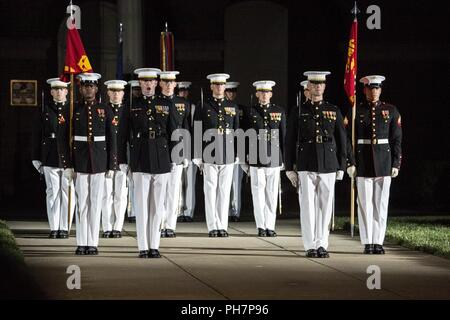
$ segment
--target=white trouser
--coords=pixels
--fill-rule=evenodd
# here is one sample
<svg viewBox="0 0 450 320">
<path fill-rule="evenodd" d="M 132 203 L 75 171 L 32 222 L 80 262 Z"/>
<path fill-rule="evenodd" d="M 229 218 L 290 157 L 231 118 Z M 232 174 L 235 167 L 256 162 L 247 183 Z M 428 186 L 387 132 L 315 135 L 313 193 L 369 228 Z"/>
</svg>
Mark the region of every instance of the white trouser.
<svg viewBox="0 0 450 320">
<path fill-rule="evenodd" d="M 205 205 L 205 213 L 208 231 L 217 230 L 227 230 L 228 226 L 228 216 L 230 195 L 234 164 L 224 165 L 204 164 L 204 183 Z"/>
<path fill-rule="evenodd" d="M 136 217 L 134 202 L 135 204 L 134 197 L 134 185 L 131 172 L 127 175 L 128 187 L 128 196 L 127 211 L 127 215 L 129 218 L 132 217 Z"/>
<path fill-rule="evenodd" d="M 127 210 L 128 198 L 127 177 L 125 173 L 121 171 L 115 171 L 112 179 L 105 179 L 105 184 L 103 200 L 102 215 L 102 225 L 103 231 L 122 231 L 126 208 Z"/>
<path fill-rule="evenodd" d="M 280 176 L 280 167 L 274 168 L 264 168 L 250 167 L 251 188 L 252 194 L 254 213 L 257 228 L 275 230 L 276 213 L 278 200 L 278 196 Z"/>
<path fill-rule="evenodd" d="M 50 167 L 44 167 L 44 174 L 46 185 L 46 198 L 47 212 L 50 229 L 52 231 L 57 231 L 59 230 L 68 231 L 72 223 L 76 201 L 74 184 L 72 179 L 67 179 L 63 174 L 63 169 Z M 71 199 L 70 224 L 68 221 L 68 206 L 69 184 L 71 187 Z"/>
<path fill-rule="evenodd" d="M 178 215 L 181 211 L 181 202 L 182 182 L 183 165 L 175 165 L 170 174 L 169 181 L 167 185 L 167 188 L 165 200 L 165 216 L 163 220 L 162 227 L 164 229 L 176 230 L 176 224 Z"/>
<path fill-rule="evenodd" d="M 191 161 L 186 169 L 185 176 L 186 177 L 184 194 L 185 208 L 183 215 L 193 218 L 194 214 L 196 197 L 196 192 L 195 188 L 196 178 L 198 167 Z"/>
<path fill-rule="evenodd" d="M 243 173 L 244 173 L 242 169 L 240 164 L 235 164 L 234 167 L 233 174 L 233 178 L 231 190 L 230 207 L 229 216 L 233 216 L 240 217 L 241 207 L 241 193 Z"/>
<path fill-rule="evenodd" d="M 358 220 L 361 243 L 364 245 L 369 244 L 375 244 L 382 245 L 384 241 L 387 221 L 388 211 L 389 195 L 390 191 L 391 177 L 381 177 L 371 178 L 357 177 L 356 179 L 358 195 Z"/>
<path fill-rule="evenodd" d="M 77 177 L 75 183 L 75 187 L 78 200 L 78 212 L 76 222 L 76 228 L 77 246 L 89 246 L 96 247 L 98 246 L 103 193 L 105 182 L 105 173 L 91 174 L 81 173 L 77 173 Z"/>
<path fill-rule="evenodd" d="M 135 202 L 134 206 L 136 217 L 136 226 L 138 245 L 139 251 L 154 249 L 159 249 L 161 232 L 161 224 L 164 216 L 165 206 L 164 206 L 167 187 L 168 182 L 170 177 L 170 173 L 162 174 L 133 173 L 134 195 Z"/>
<path fill-rule="evenodd" d="M 319 247 L 328 248 L 329 225 L 331 220 L 335 187 L 336 173 L 331 173 L 323 174 L 312 172 L 305 172 L 303 171 L 298 173 L 300 186 L 299 191 L 300 212 L 302 236 L 305 251 L 312 249 L 318 249 Z"/>
</svg>

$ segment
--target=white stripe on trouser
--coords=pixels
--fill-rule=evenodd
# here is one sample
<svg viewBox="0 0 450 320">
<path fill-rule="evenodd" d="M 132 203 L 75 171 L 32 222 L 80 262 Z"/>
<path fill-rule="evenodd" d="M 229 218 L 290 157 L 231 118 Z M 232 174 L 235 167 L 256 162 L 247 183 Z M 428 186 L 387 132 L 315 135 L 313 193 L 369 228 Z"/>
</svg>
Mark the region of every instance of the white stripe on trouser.
<svg viewBox="0 0 450 320">
<path fill-rule="evenodd" d="M 69 230 L 68 219 L 68 198 L 69 180 L 63 174 L 63 169 L 50 167 L 44 167 L 44 174 L 46 185 L 46 200 L 48 220 L 51 231 L 55 231 L 62 230 L 67 231 Z M 75 196 L 75 188 L 72 180 L 70 180 L 71 190 L 71 219 L 70 224 L 71 226 L 74 214 L 74 210 L 76 201 Z"/>
<path fill-rule="evenodd" d="M 78 208 L 79 208 L 76 221 L 76 228 L 77 246 L 91 246 L 96 247 L 98 246 L 103 193 L 105 176 L 105 173 L 91 174 L 81 173 L 77 173 L 77 177 L 75 183 L 75 187 L 78 200 Z"/>
<path fill-rule="evenodd" d="M 240 217 L 241 205 L 241 191 L 242 185 L 243 171 L 240 164 L 236 164 L 234 165 L 232 185 L 231 189 L 230 208 L 229 215 L 231 216 L 235 216 Z"/>
<path fill-rule="evenodd" d="M 133 173 L 134 195 L 135 202 L 134 206 L 136 217 L 136 224 L 137 238 L 139 251 L 154 249 L 159 249 L 161 225 L 164 214 L 165 206 L 164 208 L 165 196 L 168 181 L 171 173 L 161 174 Z"/>
<path fill-rule="evenodd" d="M 122 231 L 126 208 L 127 210 L 128 198 L 128 189 L 126 185 L 127 181 L 127 177 L 125 173 L 121 171 L 115 171 L 112 179 L 105 179 L 105 185 L 103 198 L 102 215 L 102 227 L 103 231 Z"/>
<path fill-rule="evenodd" d="M 182 181 L 183 165 L 175 165 L 170 174 L 169 181 L 167 185 L 167 188 L 165 200 L 165 216 L 163 220 L 162 227 L 163 229 L 167 229 L 176 230 L 176 224 L 178 215 L 180 208 L 180 194 L 182 185 Z"/>
<path fill-rule="evenodd" d="M 194 214 L 196 198 L 196 189 L 195 191 L 196 178 L 198 167 L 192 162 L 190 162 L 188 168 L 184 169 L 186 170 L 185 178 L 186 177 L 184 194 L 185 194 L 184 200 L 185 202 L 185 206 L 184 215 L 193 218 Z"/>
<path fill-rule="evenodd" d="M 298 172 L 300 186 L 299 191 L 300 212 L 302 237 L 305 250 L 316 249 L 320 247 L 327 249 L 328 247 L 329 226 L 332 214 L 332 210 L 335 187 L 336 173 L 323 174 L 312 172 L 302 172 Z"/>
<path fill-rule="evenodd" d="M 205 205 L 205 213 L 208 231 L 217 230 L 227 230 L 228 226 L 228 218 L 230 194 L 231 190 L 232 176 L 234 164 L 224 165 L 204 164 L 204 183 Z"/>
<path fill-rule="evenodd" d="M 280 168 L 264 168 L 250 167 L 251 188 L 252 194 L 254 213 L 257 228 L 275 230 L 276 214 L 278 198 L 278 193 L 280 174 Z"/>
<path fill-rule="evenodd" d="M 382 245 L 384 241 L 387 221 L 390 186 L 391 182 L 391 177 L 381 177 L 371 178 L 357 177 L 358 205 L 358 220 L 361 242 L 363 244 L 377 244 Z"/>
</svg>

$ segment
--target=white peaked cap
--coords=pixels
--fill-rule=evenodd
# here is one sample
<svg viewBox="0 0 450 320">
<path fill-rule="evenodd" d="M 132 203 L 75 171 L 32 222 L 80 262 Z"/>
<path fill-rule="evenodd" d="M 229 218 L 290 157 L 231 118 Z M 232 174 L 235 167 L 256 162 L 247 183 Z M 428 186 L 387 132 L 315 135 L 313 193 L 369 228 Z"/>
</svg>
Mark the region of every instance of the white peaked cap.
<svg viewBox="0 0 450 320">
<path fill-rule="evenodd" d="M 300 84 L 305 90 L 307 88 L 308 80 L 304 80 L 306 81 L 302 81 Z"/>
<path fill-rule="evenodd" d="M 192 82 L 188 82 L 186 81 L 184 82 L 178 82 L 177 87 L 178 85 L 178 89 L 189 89 L 192 84 Z"/>
<path fill-rule="evenodd" d="M 67 88 L 69 84 L 69 83 L 64 82 L 62 81 L 58 78 L 52 78 L 47 80 L 47 85 L 48 83 L 51 87 L 52 88 Z"/>
<path fill-rule="evenodd" d="M 268 80 L 264 80 L 266 81 L 258 81 L 253 83 L 253 86 L 257 88 L 255 89 L 258 91 L 272 91 L 272 86 L 273 88 L 276 84 L 276 82 Z"/>
<path fill-rule="evenodd" d="M 108 90 L 124 90 L 127 83 L 126 81 L 118 80 L 112 80 L 104 82 L 106 83 L 103 84 L 106 85 Z"/>
<path fill-rule="evenodd" d="M 161 81 L 162 80 L 176 80 L 176 76 L 180 74 L 180 72 L 176 71 L 163 71 L 159 73 Z"/>
<path fill-rule="evenodd" d="M 92 83 L 98 83 L 98 80 L 101 79 L 101 75 L 97 73 L 82 73 L 77 76 L 77 77 L 83 84 L 83 82 Z"/>
<path fill-rule="evenodd" d="M 214 84 L 226 84 L 227 81 L 230 77 L 230 75 L 222 73 L 218 74 L 211 74 L 207 76 L 207 80 L 208 79 Z"/>
<path fill-rule="evenodd" d="M 240 85 L 240 83 L 238 82 L 227 82 L 225 86 L 226 89 L 235 89 L 239 87 Z"/>
<path fill-rule="evenodd" d="M 367 76 L 360 79 L 360 82 L 367 86 L 377 86 L 379 87 L 383 84 L 381 83 L 387 79 L 383 76 L 379 75 L 369 75 L 371 76 Z"/>
<path fill-rule="evenodd" d="M 135 74 L 138 75 L 138 79 L 157 79 L 159 74 L 161 73 L 161 70 L 156 68 L 139 68 L 134 71 Z"/>
<path fill-rule="evenodd" d="M 132 86 L 130 87 L 132 88 L 136 87 L 140 87 L 139 81 L 137 80 L 132 80 L 128 82 L 128 85 Z"/>
<path fill-rule="evenodd" d="M 326 80 L 326 76 L 330 75 L 332 73 L 328 71 L 308 71 L 303 74 L 308 78 L 308 81 L 310 81 L 325 82 Z"/>
</svg>

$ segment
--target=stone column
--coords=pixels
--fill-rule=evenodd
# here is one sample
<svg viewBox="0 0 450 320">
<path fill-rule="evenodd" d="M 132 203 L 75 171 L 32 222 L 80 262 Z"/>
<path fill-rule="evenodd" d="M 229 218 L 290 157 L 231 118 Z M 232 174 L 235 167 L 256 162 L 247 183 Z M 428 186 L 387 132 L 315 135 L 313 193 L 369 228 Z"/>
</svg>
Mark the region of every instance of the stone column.
<svg viewBox="0 0 450 320">
<path fill-rule="evenodd" d="M 118 0 L 117 3 L 118 17 L 118 21 L 123 23 L 123 44 L 124 66 L 124 74 L 131 74 L 136 68 L 145 67 L 143 64 L 143 31 L 142 0 Z"/>
</svg>

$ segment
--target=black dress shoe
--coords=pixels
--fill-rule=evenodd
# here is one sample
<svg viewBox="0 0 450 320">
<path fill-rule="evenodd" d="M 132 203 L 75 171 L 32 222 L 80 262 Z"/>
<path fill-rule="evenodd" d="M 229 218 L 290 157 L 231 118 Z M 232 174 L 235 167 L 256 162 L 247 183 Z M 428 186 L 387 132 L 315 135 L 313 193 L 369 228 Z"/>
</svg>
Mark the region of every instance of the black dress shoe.
<svg viewBox="0 0 450 320">
<path fill-rule="evenodd" d="M 317 254 L 319 258 L 329 258 L 329 254 L 323 247 L 319 247 L 317 250 Z"/>
<path fill-rule="evenodd" d="M 68 231 L 64 230 L 60 230 L 58 233 L 58 238 L 64 239 L 68 239 L 69 237 Z"/>
<path fill-rule="evenodd" d="M 89 246 L 86 251 L 86 255 L 98 255 L 98 251 L 97 247 Z"/>
<path fill-rule="evenodd" d="M 209 232 L 209 237 L 218 237 L 219 231 L 217 230 L 213 230 Z"/>
<path fill-rule="evenodd" d="M 185 222 L 193 222 L 193 218 L 188 216 L 183 217 L 185 218 L 184 221 Z"/>
<path fill-rule="evenodd" d="M 177 222 L 186 222 L 185 218 L 187 217 L 183 215 L 181 216 L 180 216 L 177 218 Z"/>
<path fill-rule="evenodd" d="M 276 232 L 272 230 L 266 229 L 266 236 L 269 237 L 276 237 L 277 235 L 277 233 Z"/>
<path fill-rule="evenodd" d="M 264 237 L 268 234 L 266 234 L 266 230 L 261 228 L 258 228 L 258 236 L 260 237 Z"/>
<path fill-rule="evenodd" d="M 373 253 L 374 254 L 385 254 L 385 251 L 382 245 L 375 244 L 374 246 Z"/>
<path fill-rule="evenodd" d="M 139 251 L 139 258 L 148 258 L 149 251 L 147 250 L 141 250 L 143 251 Z"/>
<path fill-rule="evenodd" d="M 175 234 L 174 230 L 168 229 L 166 229 L 166 237 L 169 238 L 175 238 L 176 236 L 176 232 Z"/>
<path fill-rule="evenodd" d="M 372 244 L 366 244 L 365 247 L 364 252 L 362 253 L 367 254 L 373 254 L 373 252 L 374 248 Z"/>
<path fill-rule="evenodd" d="M 102 238 L 110 238 L 112 233 L 111 231 L 105 231 L 104 233 L 103 231 Z"/>
<path fill-rule="evenodd" d="M 52 239 L 57 239 L 58 237 L 58 231 L 51 231 L 49 235 L 49 238 Z"/>
<path fill-rule="evenodd" d="M 229 237 L 229 235 L 227 231 L 222 229 L 223 230 L 219 230 L 218 232 L 218 236 L 221 237 Z"/>
<path fill-rule="evenodd" d="M 133 223 L 136 222 L 136 218 L 134 217 L 128 217 L 128 221 L 129 223 Z"/>
<path fill-rule="evenodd" d="M 114 230 L 113 230 L 111 234 L 111 238 L 122 238 L 122 235 L 120 231 Z"/>
<path fill-rule="evenodd" d="M 317 250 L 313 249 L 309 249 L 311 250 L 307 250 L 306 255 L 306 257 L 312 258 L 316 258 L 318 257 Z"/>
<path fill-rule="evenodd" d="M 155 249 L 150 249 L 149 253 L 148 254 L 148 258 L 161 258 L 161 256 L 159 252 L 159 250 Z"/>
<path fill-rule="evenodd" d="M 241 219 L 237 216 L 230 216 L 229 219 L 230 222 L 239 222 L 240 220 Z"/>
<path fill-rule="evenodd" d="M 75 252 L 76 255 L 85 255 L 86 253 L 87 247 L 83 246 L 78 246 Z"/>
<path fill-rule="evenodd" d="M 166 235 L 166 231 L 167 230 L 163 229 L 161 231 L 161 238 L 166 238 L 167 234 Z"/>
</svg>

